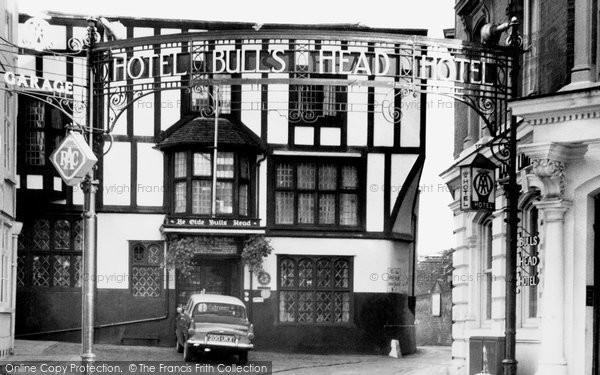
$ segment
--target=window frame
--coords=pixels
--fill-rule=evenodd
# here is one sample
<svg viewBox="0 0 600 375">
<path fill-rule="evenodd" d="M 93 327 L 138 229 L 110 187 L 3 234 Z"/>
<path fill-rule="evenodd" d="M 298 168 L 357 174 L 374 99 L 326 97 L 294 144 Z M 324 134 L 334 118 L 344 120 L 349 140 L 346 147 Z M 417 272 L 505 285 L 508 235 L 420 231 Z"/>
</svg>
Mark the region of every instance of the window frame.
<svg viewBox="0 0 600 375">
<path fill-rule="evenodd" d="M 164 266 L 165 250 L 165 241 L 132 240 L 128 240 L 129 252 L 129 275 L 128 279 L 130 295 L 134 298 L 160 298 L 164 296 L 165 288 L 165 273 L 166 267 Z M 159 286 L 159 294 L 152 296 L 143 296 L 135 294 L 133 276 L 134 278 L 134 267 L 158 269 L 160 274 L 160 278 L 158 282 Z M 153 246 L 159 247 L 160 258 L 158 264 L 153 265 L 148 263 L 147 256 L 148 249 Z M 137 246 L 141 246 L 144 247 L 145 253 L 145 258 L 143 263 L 134 263 L 134 251 Z"/>
<path fill-rule="evenodd" d="M 488 326 L 493 319 L 493 284 L 494 280 L 493 271 L 493 216 L 488 216 L 482 220 L 480 226 L 481 239 L 480 262 L 480 270 L 479 274 L 480 286 L 479 291 L 481 304 L 480 309 L 481 323 L 481 327 Z"/>
<path fill-rule="evenodd" d="M 339 327 L 342 326 L 354 326 L 354 256 L 332 255 L 277 255 L 277 314 L 276 323 L 280 325 L 304 325 L 327 326 Z M 348 317 L 348 322 L 334 322 L 336 321 L 320 322 L 316 322 L 316 305 L 313 305 L 312 314 L 313 320 L 309 322 L 298 321 L 298 299 L 296 299 L 296 317 L 295 321 L 281 321 L 281 292 L 293 292 L 297 293 L 302 291 L 315 293 L 321 291 L 328 291 L 332 296 L 335 291 L 348 293 L 349 297 L 348 302 L 349 306 Z M 341 260 L 347 261 L 348 267 L 348 287 L 344 288 L 335 288 L 335 282 L 333 273 L 332 275 L 332 286 L 327 288 L 321 288 L 317 286 L 317 262 L 321 260 L 328 260 L 331 264 L 332 272 L 335 272 L 334 267 L 336 261 Z M 305 259 L 312 260 L 313 280 L 315 280 L 315 286 L 308 288 L 303 288 L 299 286 L 299 269 L 298 264 Z M 293 261 L 295 265 L 294 272 L 295 285 L 291 287 L 283 286 L 281 282 L 282 278 L 281 266 L 284 260 L 289 260 Z M 332 299 L 331 311 L 333 317 L 335 307 Z"/>
<path fill-rule="evenodd" d="M 268 206 L 268 225 L 275 230 L 314 230 L 319 231 L 323 230 L 349 232 L 364 231 L 365 225 L 365 208 L 366 204 L 365 181 L 366 166 L 364 158 L 312 157 L 300 157 L 276 156 L 269 159 L 269 195 L 274 203 Z M 276 196 L 278 192 L 292 192 L 294 197 L 294 203 L 293 224 L 277 223 L 277 209 Z M 340 225 L 341 215 L 341 198 L 342 194 L 354 194 L 357 198 L 357 225 Z M 319 224 L 319 198 L 321 194 L 335 194 L 335 224 Z M 314 218 L 313 223 L 299 223 L 299 194 L 312 194 L 314 205 Z M 303 189 L 298 187 L 297 172 L 300 164 L 315 164 L 315 185 L 313 189 Z M 336 188 L 332 190 L 319 190 L 319 166 L 330 165 L 336 166 Z M 292 164 L 293 188 L 277 187 L 277 168 L 278 164 Z M 342 179 L 342 169 L 345 166 L 355 167 L 357 175 L 357 187 L 352 189 L 342 189 L 341 185 Z"/>
<path fill-rule="evenodd" d="M 217 177 L 217 187 L 219 182 L 232 183 L 232 213 L 194 213 L 193 200 L 193 181 L 209 181 L 211 189 L 211 203 L 213 195 L 217 193 L 212 191 L 213 158 L 214 154 L 212 149 L 204 147 L 200 148 L 192 148 L 176 149 L 169 153 L 169 189 L 167 190 L 169 195 L 166 199 L 169 204 L 169 209 L 170 215 L 177 216 L 188 216 L 210 218 L 215 217 L 251 219 L 256 216 L 254 193 L 255 185 L 256 164 L 253 160 L 253 153 L 242 150 L 238 151 L 227 148 L 220 149 L 218 154 L 229 153 L 233 153 L 233 177 Z M 194 175 L 194 154 L 209 154 L 210 158 L 210 175 Z M 182 213 L 176 211 L 177 204 L 176 185 L 181 182 L 185 183 L 185 209 Z M 175 162 L 177 153 L 183 153 L 185 156 L 185 176 L 181 177 L 176 177 L 175 170 Z M 240 215 L 240 188 L 243 184 L 247 186 L 246 215 Z M 243 159 L 247 160 L 248 166 L 248 177 L 242 178 L 241 163 Z"/>
<path fill-rule="evenodd" d="M 17 117 L 17 123 L 22 125 L 17 126 L 18 138 L 24 140 L 18 144 L 17 169 L 25 168 L 29 170 L 51 170 L 57 175 L 54 168 L 50 162 L 50 156 L 65 136 L 65 130 L 69 120 L 67 116 L 57 108 L 41 100 L 25 96 L 20 96 L 17 98 L 19 111 Z M 30 133 L 43 133 L 43 140 L 39 145 L 43 145 L 42 156 L 41 155 L 42 162 L 38 164 L 31 163 L 28 157 L 28 149 L 29 145 L 28 141 Z M 41 105 L 44 112 L 41 126 L 32 126 L 28 118 L 30 107 L 35 104 Z M 54 121 L 53 115 L 60 119 L 60 122 Z"/>
<path fill-rule="evenodd" d="M 308 147 L 338 148 L 346 146 L 346 138 L 344 135 L 347 119 L 347 115 L 345 109 L 348 104 L 348 91 L 346 87 L 333 85 L 317 84 L 311 85 L 290 85 L 288 96 L 288 104 L 289 144 L 299 148 Z M 340 145 L 338 146 L 325 144 L 321 139 L 321 128 L 339 129 L 340 133 Z M 319 79 L 346 79 L 347 75 L 307 73 L 296 73 L 291 76 L 296 77 Z M 313 140 L 312 145 L 297 142 L 296 135 L 296 130 L 303 128 L 313 128 Z M 334 109 L 335 115 L 324 115 L 326 103 L 325 98 L 326 86 L 332 90 L 334 99 L 333 103 L 329 103 Z M 300 100 L 301 94 L 307 92 L 317 98 L 317 102 L 304 102 Z M 310 116 L 306 117 L 302 114 L 312 111 L 309 106 L 316 106 L 314 110 L 314 117 Z"/>
<path fill-rule="evenodd" d="M 25 221 L 23 231 L 19 237 L 19 242 L 17 254 L 17 288 L 21 289 L 38 288 L 49 290 L 78 291 L 82 286 L 83 282 L 83 268 L 84 224 L 80 217 L 72 216 L 48 216 L 31 218 Z M 54 264 L 57 256 L 65 256 L 69 257 L 69 286 L 54 285 Z M 49 285 L 34 285 L 34 256 L 49 256 L 48 277 Z M 33 247 L 33 233 L 36 221 L 48 221 L 48 249 L 38 249 Z M 68 248 L 56 249 L 56 225 L 58 221 L 69 221 L 69 243 Z M 81 240 L 80 244 L 81 250 L 76 250 L 76 244 L 78 232 L 75 226 L 79 222 Z M 79 257 L 79 270 L 75 266 L 77 257 Z M 19 274 L 22 274 L 22 284 L 19 279 Z M 79 279 L 76 276 L 79 271 Z"/>
<path fill-rule="evenodd" d="M 525 328 L 529 327 L 534 328 L 539 326 L 539 321 L 538 316 L 540 309 L 540 301 L 538 293 L 538 286 L 533 286 L 521 287 L 518 299 L 518 315 L 521 327 Z M 539 235 L 542 223 L 540 213 L 534 203 L 541 199 L 537 194 L 525 202 L 520 211 L 520 222 L 523 226 L 526 235 L 532 236 Z M 538 257 L 538 264 L 535 266 L 530 266 L 530 272 L 532 267 L 539 273 L 540 248 L 542 244 L 538 242 L 536 246 L 536 254 Z M 535 316 L 531 316 L 532 308 L 532 297 L 536 295 L 535 310 Z"/>
</svg>

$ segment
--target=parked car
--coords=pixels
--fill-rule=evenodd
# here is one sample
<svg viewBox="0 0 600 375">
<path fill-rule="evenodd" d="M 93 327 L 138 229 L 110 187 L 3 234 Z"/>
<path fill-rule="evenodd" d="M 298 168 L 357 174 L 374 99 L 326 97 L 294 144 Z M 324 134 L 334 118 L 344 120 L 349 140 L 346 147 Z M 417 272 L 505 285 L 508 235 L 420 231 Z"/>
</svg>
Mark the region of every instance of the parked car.
<svg viewBox="0 0 600 375">
<path fill-rule="evenodd" d="M 248 356 L 248 351 L 253 349 L 254 328 L 247 318 L 245 304 L 236 297 L 210 294 L 195 294 L 190 296 L 187 304 L 177 308 L 178 316 L 176 320 L 176 347 L 178 352 L 183 353 L 184 361 L 191 361 L 196 354 L 216 351 L 237 354 L 239 363 L 246 364 Z"/>
</svg>

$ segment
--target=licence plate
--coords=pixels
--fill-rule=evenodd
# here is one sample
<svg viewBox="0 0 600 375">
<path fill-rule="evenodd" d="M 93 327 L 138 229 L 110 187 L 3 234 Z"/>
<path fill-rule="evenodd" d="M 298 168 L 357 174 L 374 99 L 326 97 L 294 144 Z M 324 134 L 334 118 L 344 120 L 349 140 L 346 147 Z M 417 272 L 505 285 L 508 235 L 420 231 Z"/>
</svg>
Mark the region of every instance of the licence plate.
<svg viewBox="0 0 600 375">
<path fill-rule="evenodd" d="M 226 335 L 208 334 L 207 337 L 208 342 L 217 343 L 233 343 L 235 342 L 235 338 L 234 336 Z"/>
</svg>

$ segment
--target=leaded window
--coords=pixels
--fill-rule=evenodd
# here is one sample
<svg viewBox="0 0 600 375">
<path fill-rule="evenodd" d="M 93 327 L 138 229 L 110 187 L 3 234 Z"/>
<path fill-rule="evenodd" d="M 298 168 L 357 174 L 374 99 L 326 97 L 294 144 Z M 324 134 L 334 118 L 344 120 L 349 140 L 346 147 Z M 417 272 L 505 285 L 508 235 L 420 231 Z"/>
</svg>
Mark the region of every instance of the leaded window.
<svg viewBox="0 0 600 375">
<path fill-rule="evenodd" d="M 173 212 L 177 214 L 212 215 L 213 183 L 213 153 L 209 151 L 199 151 L 182 151 L 173 153 Z M 216 173 L 217 181 L 215 195 L 216 202 L 215 215 L 229 215 L 250 216 L 250 201 L 251 174 L 249 156 L 232 152 L 220 151 L 217 155 Z"/>
<path fill-rule="evenodd" d="M 82 220 L 77 217 L 63 217 L 59 218 L 50 217 L 25 220 L 22 233 L 19 237 L 17 267 L 17 286 L 22 287 L 65 288 L 81 288 L 82 266 L 82 254 L 84 237 Z"/>
<path fill-rule="evenodd" d="M 281 161 L 275 163 L 274 184 L 275 195 L 274 220 L 276 225 L 321 226 L 358 227 L 360 223 L 360 186 L 358 176 L 358 165 L 322 161 L 316 162 L 295 162 Z"/>
<path fill-rule="evenodd" d="M 130 288 L 134 297 L 160 297 L 163 289 L 163 279 L 164 267 L 162 266 L 164 250 L 163 242 L 157 241 L 132 241 L 130 244 Z"/>
<path fill-rule="evenodd" d="M 298 323 L 334 324 L 351 322 L 352 264 L 352 258 L 346 257 L 296 256 L 281 256 L 279 260 L 278 270 L 279 306 L 279 322 Z"/>
<path fill-rule="evenodd" d="M 213 113 L 215 105 L 215 99 L 218 98 L 219 110 L 219 114 L 231 114 L 231 104 L 232 94 L 231 85 L 219 85 L 217 90 L 212 86 L 201 86 L 199 85 L 194 88 L 191 93 L 191 108 L 192 112 L 199 112 L 205 115 L 210 115 Z M 218 74 L 214 74 L 212 78 L 221 80 L 231 78 L 231 75 Z"/>
<path fill-rule="evenodd" d="M 22 147 L 19 152 L 26 166 L 37 167 L 48 165 L 47 159 L 60 142 L 64 136 L 64 125 L 67 121 L 66 116 L 57 109 L 38 99 L 24 97 L 19 99 L 19 123 L 24 125 L 18 129 L 21 132 L 20 137 L 24 141 L 18 146 Z M 11 135 L 6 133 L 5 138 Z"/>
</svg>

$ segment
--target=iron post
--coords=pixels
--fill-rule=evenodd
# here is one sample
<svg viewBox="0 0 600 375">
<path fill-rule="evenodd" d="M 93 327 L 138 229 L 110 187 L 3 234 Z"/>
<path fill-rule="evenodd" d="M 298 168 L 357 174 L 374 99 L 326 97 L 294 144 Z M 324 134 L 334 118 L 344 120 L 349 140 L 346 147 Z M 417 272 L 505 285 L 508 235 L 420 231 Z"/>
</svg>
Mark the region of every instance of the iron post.
<svg viewBox="0 0 600 375">
<path fill-rule="evenodd" d="M 96 356 L 93 352 L 94 334 L 95 299 L 96 280 L 95 276 L 96 272 L 95 268 L 96 248 L 96 193 L 98 186 L 98 182 L 94 178 L 94 168 L 92 168 L 85 179 L 82 183 L 82 187 L 85 195 L 85 203 L 83 216 L 84 220 L 84 239 L 82 294 L 82 352 L 81 356 L 82 362 L 89 363 L 94 362 Z M 87 117 L 89 132 L 89 145 L 93 148 L 93 133 L 94 127 L 93 104 L 93 82 L 94 78 L 93 67 L 93 56 L 92 52 L 96 41 L 96 20 L 89 17 L 88 22 L 87 37 L 89 41 L 87 52 L 87 68 L 88 90 L 87 97 L 88 101 L 87 106 Z"/>
<path fill-rule="evenodd" d="M 517 119 L 510 111 L 510 128 L 508 142 L 509 152 L 507 164 L 507 172 L 504 185 L 506 200 L 506 240 L 505 281 L 506 285 L 505 298 L 505 357 L 502 362 L 504 375 L 517 375 L 517 363 L 515 351 L 516 343 L 516 270 L 518 215 L 518 203 L 520 188 L 517 182 Z M 519 23 L 516 17 L 512 17 L 510 21 L 510 33 L 508 41 L 513 55 L 513 63 L 511 74 L 512 97 L 516 97 L 518 93 L 518 86 L 520 70 L 520 61 L 521 41 L 517 30 Z"/>
</svg>

